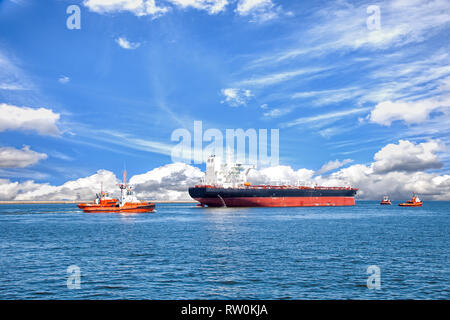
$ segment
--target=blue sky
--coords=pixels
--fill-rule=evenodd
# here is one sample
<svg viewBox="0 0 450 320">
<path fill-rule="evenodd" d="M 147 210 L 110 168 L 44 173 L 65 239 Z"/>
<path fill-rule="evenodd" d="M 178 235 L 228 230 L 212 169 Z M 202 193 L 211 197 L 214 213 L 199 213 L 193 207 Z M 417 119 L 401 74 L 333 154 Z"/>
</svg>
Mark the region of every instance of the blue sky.
<svg viewBox="0 0 450 320">
<path fill-rule="evenodd" d="M 228 128 L 280 128 L 280 163 L 296 169 L 305 168 L 317 170 L 330 161 L 352 159 L 346 163 L 370 164 L 380 149 L 401 139 L 417 144 L 432 140 L 440 142 L 439 159 L 442 165 L 426 168 L 439 174 L 448 174 L 450 157 L 444 145 L 449 145 L 450 127 L 449 98 L 450 83 L 449 36 L 450 6 L 447 1 L 396 1 L 378 2 L 248 0 L 232 1 L 177 0 L 149 2 L 118 0 L 54 1 L 4 0 L 0 2 L 0 104 L 22 108 L 47 109 L 60 117 L 49 121 L 47 131 L 23 125 L 0 127 L 0 147 L 21 150 L 26 146 L 35 153 L 47 155 L 29 165 L 18 166 L 4 165 L 0 170 L 0 178 L 22 182 L 28 180 L 58 184 L 90 175 L 103 168 L 120 175 L 125 163 L 130 174 L 139 174 L 172 162 L 167 150 L 176 143 L 170 141 L 170 135 L 177 127 L 192 130 L 194 120 L 202 120 L 204 128 L 217 128 L 223 131 Z M 68 30 L 66 7 L 75 3 L 81 8 L 81 30 Z M 380 30 L 369 30 L 366 22 L 368 5 L 377 5 L 380 10 Z"/>
</svg>

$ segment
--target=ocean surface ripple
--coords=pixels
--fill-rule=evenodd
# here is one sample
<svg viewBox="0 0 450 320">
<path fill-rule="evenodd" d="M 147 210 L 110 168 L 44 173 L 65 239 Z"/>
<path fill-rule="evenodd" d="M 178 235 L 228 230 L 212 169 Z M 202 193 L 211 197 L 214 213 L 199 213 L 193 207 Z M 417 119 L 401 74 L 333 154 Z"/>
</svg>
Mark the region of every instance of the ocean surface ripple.
<svg viewBox="0 0 450 320">
<path fill-rule="evenodd" d="M 73 205 L 0 205 L 0 299 L 450 299 L 449 255 L 450 241 L 449 234 L 450 202 L 425 202 L 422 208 L 403 208 L 396 206 L 380 206 L 378 202 L 358 201 L 355 207 L 311 208 L 198 208 L 191 204 L 159 204 L 155 213 L 131 214 L 104 213 L 86 214 Z M 366 268 L 372 264 L 381 269 L 381 288 L 370 290 L 366 285 L 369 275 Z M 69 289 L 67 267 L 77 265 L 81 271 L 80 289 Z"/>
</svg>

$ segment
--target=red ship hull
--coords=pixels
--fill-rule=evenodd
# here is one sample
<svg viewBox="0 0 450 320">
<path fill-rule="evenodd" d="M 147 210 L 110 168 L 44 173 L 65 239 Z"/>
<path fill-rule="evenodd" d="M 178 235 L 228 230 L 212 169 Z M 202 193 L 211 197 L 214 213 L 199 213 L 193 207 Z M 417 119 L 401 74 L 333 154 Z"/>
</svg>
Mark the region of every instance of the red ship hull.
<svg viewBox="0 0 450 320">
<path fill-rule="evenodd" d="M 354 197 L 358 189 L 347 187 L 334 187 L 270 186 L 265 185 L 257 186 L 249 186 L 237 188 L 226 188 L 201 185 L 189 188 L 189 193 L 191 197 L 200 202 L 202 206 L 221 207 L 292 207 L 315 206 L 354 206 L 355 202 Z"/>
<path fill-rule="evenodd" d="M 239 198 L 194 198 L 203 205 L 206 205 L 212 207 L 223 207 L 225 203 L 225 207 L 292 207 L 315 206 L 355 206 L 355 199 L 352 197 L 243 197 Z"/>
</svg>

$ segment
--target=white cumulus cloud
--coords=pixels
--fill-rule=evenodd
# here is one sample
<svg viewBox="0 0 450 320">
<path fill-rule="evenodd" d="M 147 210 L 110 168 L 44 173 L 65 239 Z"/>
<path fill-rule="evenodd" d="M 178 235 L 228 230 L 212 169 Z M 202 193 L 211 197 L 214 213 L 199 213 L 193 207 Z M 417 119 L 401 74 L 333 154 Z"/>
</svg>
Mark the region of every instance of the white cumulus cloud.
<svg viewBox="0 0 450 320">
<path fill-rule="evenodd" d="M 53 186 L 47 183 L 36 183 L 30 180 L 22 183 L 12 181 L 5 179 L 0 179 L 0 200 L 89 200 L 94 198 L 95 194 L 99 192 L 103 183 L 103 190 L 108 192 L 112 195 L 118 196 L 119 192 L 117 185 L 120 181 L 113 172 L 106 170 L 98 170 L 98 172 L 90 176 L 67 182 L 58 186 Z M 183 163 L 174 163 L 159 167 L 145 173 L 133 176 L 129 179 L 129 183 L 133 186 L 139 199 L 176 200 L 191 200 L 188 191 L 188 187 L 199 183 L 203 174 L 200 169 Z"/>
<path fill-rule="evenodd" d="M 47 155 L 44 153 L 40 153 L 30 150 L 29 146 L 24 146 L 22 149 L 18 149 L 10 147 L 0 147 L 0 168 L 22 168 L 36 164 L 38 162 L 47 158 Z"/>
<path fill-rule="evenodd" d="M 193 8 L 206 11 L 210 14 L 216 14 L 221 12 L 225 10 L 225 9 L 228 4 L 228 0 L 167 0 L 173 4 L 182 8 L 192 7 Z"/>
<path fill-rule="evenodd" d="M 444 150 L 443 145 L 437 141 L 432 141 L 416 144 L 406 140 L 399 140 L 398 144 L 389 144 L 384 147 L 373 156 L 375 161 L 372 166 L 375 173 L 384 173 L 392 171 L 401 171 L 410 172 L 421 171 L 429 169 L 440 169 L 443 165 L 436 153 Z"/>
<path fill-rule="evenodd" d="M 22 183 L 11 182 L 8 180 L 3 181 L 7 189 L 15 191 L 3 195 L 3 200 L 62 200 L 93 199 L 100 190 L 102 183 L 104 191 L 113 191 L 117 188 L 117 184 L 119 181 L 112 172 L 105 170 L 99 170 L 97 173 L 88 177 L 78 179 L 73 181 L 69 181 L 59 186 L 53 186 L 47 183 L 42 184 L 29 181 Z"/>
<path fill-rule="evenodd" d="M 2 103 L 4 104 L 0 104 L 0 131 L 13 130 L 35 131 L 43 135 L 58 135 L 61 134 L 56 124 L 61 116 L 50 109 L 43 108 L 35 109 L 27 107 L 20 107 Z"/>
<path fill-rule="evenodd" d="M 250 170 L 248 177 L 249 182 L 253 184 L 287 184 L 308 183 L 312 178 L 314 174 L 314 170 L 304 169 L 295 170 L 289 166 L 281 165 L 277 166 L 266 168 L 259 170 Z"/>
<path fill-rule="evenodd" d="M 256 21 L 261 22 L 271 20 L 279 16 L 283 11 L 280 5 L 275 5 L 272 0 L 241 0 L 237 1 L 223 0 L 162 0 L 155 2 L 155 0 L 84 0 L 83 3 L 90 11 L 102 14 L 120 12 L 130 12 L 137 16 L 144 16 L 149 15 L 153 18 L 157 18 L 167 13 L 174 7 L 182 9 L 191 8 L 204 11 L 211 15 L 218 14 L 225 11 L 230 3 L 237 3 L 235 13 L 241 16 L 250 17 L 252 22 Z M 285 13 L 289 15 L 292 13 Z"/>
<path fill-rule="evenodd" d="M 259 170 L 251 170 L 248 175 L 248 181 L 254 184 L 293 184 L 335 186 L 351 186 L 359 188 L 357 196 L 360 199 L 379 199 L 387 193 L 392 199 L 404 200 L 410 197 L 413 191 L 417 193 L 426 200 L 450 200 L 450 174 L 426 171 L 438 167 L 437 153 L 443 148 L 439 141 L 430 141 L 422 143 L 415 143 L 400 140 L 397 144 L 390 144 L 382 148 L 374 156 L 374 161 L 368 165 L 356 164 L 338 170 L 328 175 L 319 175 L 313 170 L 303 168 L 296 170 L 289 166 L 280 165 Z M 59 186 L 53 186 L 47 183 L 36 183 L 32 181 L 16 182 L 6 179 L 0 179 L 0 200 L 84 200 L 91 199 L 99 191 L 102 181 L 104 190 L 117 194 L 117 184 L 119 180 L 112 172 L 105 170 L 99 170 L 96 174 L 65 183 Z M 135 188 L 137 195 L 140 199 L 169 200 L 190 200 L 187 190 L 189 186 L 198 184 L 203 175 L 200 169 L 183 163 L 174 163 L 156 168 L 143 174 L 133 176 L 129 181 Z M 348 159 L 339 163 L 349 162 Z"/>
<path fill-rule="evenodd" d="M 230 106 L 235 107 L 243 105 L 246 105 L 249 100 L 253 96 L 250 90 L 245 89 L 231 88 L 225 88 L 227 89 L 222 89 L 221 93 L 225 98 L 226 99 L 220 102 L 224 103 L 228 103 Z"/>
<path fill-rule="evenodd" d="M 250 16 L 252 19 L 252 21 L 257 21 L 262 22 L 274 19 L 274 18 L 278 17 L 281 12 L 281 7 L 277 6 L 270 0 L 240 0 L 235 11 L 242 16 Z"/>
<path fill-rule="evenodd" d="M 411 102 L 407 102 L 399 101 L 395 102 L 389 101 L 379 102 L 371 112 L 369 118 L 370 121 L 381 125 L 390 126 L 393 121 L 400 120 L 404 121 L 408 124 L 420 123 L 424 122 L 428 119 L 431 112 L 450 107 L 450 99 L 446 98 L 442 99 L 427 99 Z"/>
<path fill-rule="evenodd" d="M 282 166 L 272 167 L 261 170 L 251 170 L 248 176 L 249 183 L 258 184 L 264 183 L 271 184 L 294 184 L 300 182 L 306 185 L 339 186 L 351 186 L 359 188 L 357 196 L 360 199 L 376 200 L 381 199 L 383 195 L 388 194 L 392 199 L 403 200 L 408 199 L 414 191 L 423 198 L 429 200 L 450 200 L 450 174 L 430 173 L 425 171 L 429 169 L 434 169 L 441 166 L 440 162 L 436 155 L 443 147 L 439 141 L 430 141 L 416 144 L 409 141 L 399 141 L 398 144 L 389 144 L 376 153 L 373 162 L 367 165 L 355 164 L 337 171 L 329 175 L 317 175 L 313 170 L 303 169 L 295 170 L 289 166 Z"/>
<path fill-rule="evenodd" d="M 128 11 L 131 12 L 137 16 L 142 16 L 149 15 L 156 18 L 168 12 L 170 8 L 159 6 L 155 3 L 155 0 L 86 0 L 82 3 L 91 11 L 103 14 L 104 13 L 108 13 Z"/>
<path fill-rule="evenodd" d="M 155 0 L 86 0 L 82 3 L 92 11 L 103 14 L 104 13 L 122 12 L 127 11 L 139 16 L 144 16 L 149 15 L 156 19 L 170 11 L 170 7 L 156 4 Z M 225 10 L 229 0 L 167 0 L 166 2 L 183 9 L 188 8 L 192 8 L 205 11 L 211 14 L 216 14 Z M 163 1 L 159 1 L 160 4 Z"/>
<path fill-rule="evenodd" d="M 61 76 L 58 80 L 60 83 L 65 84 L 69 82 L 70 80 L 71 79 L 67 76 Z"/>
<path fill-rule="evenodd" d="M 446 174 L 428 173 L 422 171 L 414 172 L 405 172 L 393 171 L 386 173 L 377 173 L 369 166 L 358 164 L 340 170 L 326 177 L 322 177 L 316 180 L 318 184 L 327 185 L 335 185 L 349 184 L 359 188 L 358 195 L 358 199 L 367 199 L 376 200 L 381 199 L 383 195 L 388 194 L 392 199 L 403 200 L 410 198 L 413 192 L 418 193 L 422 198 L 430 200 L 450 200 L 450 175 Z"/>
<path fill-rule="evenodd" d="M 134 185 L 137 193 L 140 197 L 147 199 L 172 200 L 181 200 L 190 199 L 190 198 L 187 192 L 188 187 L 198 184 L 203 176 L 203 174 L 200 169 L 183 163 L 174 163 L 159 167 L 154 169 L 146 173 L 133 176 L 130 180 L 130 184 Z"/>
</svg>

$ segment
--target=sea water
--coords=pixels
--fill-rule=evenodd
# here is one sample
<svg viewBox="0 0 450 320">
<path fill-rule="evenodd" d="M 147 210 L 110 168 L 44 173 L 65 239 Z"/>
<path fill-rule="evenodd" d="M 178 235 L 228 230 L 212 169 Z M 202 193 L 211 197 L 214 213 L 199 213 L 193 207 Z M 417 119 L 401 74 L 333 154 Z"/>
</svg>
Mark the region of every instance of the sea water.
<svg viewBox="0 0 450 320">
<path fill-rule="evenodd" d="M 396 205 L 380 206 L 378 202 L 358 201 L 355 207 L 251 208 L 201 208 L 191 204 L 157 204 L 155 213 L 126 214 L 110 213 L 84 213 L 74 205 L 0 205 L 0 299 L 450 299 L 449 251 L 450 245 L 450 202 L 425 202 L 423 207 L 403 208 Z"/>
</svg>

